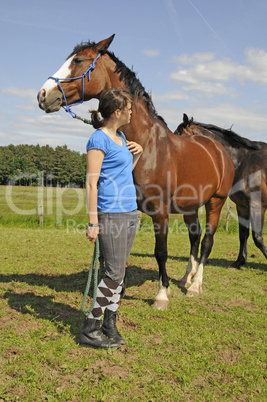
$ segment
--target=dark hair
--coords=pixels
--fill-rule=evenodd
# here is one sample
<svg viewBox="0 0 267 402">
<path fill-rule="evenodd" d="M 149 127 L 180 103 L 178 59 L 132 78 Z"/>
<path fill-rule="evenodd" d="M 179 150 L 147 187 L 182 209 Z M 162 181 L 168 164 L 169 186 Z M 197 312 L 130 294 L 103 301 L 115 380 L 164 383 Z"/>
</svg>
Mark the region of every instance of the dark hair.
<svg viewBox="0 0 267 402">
<path fill-rule="evenodd" d="M 104 119 L 108 119 L 117 109 L 122 110 L 126 107 L 128 102 L 132 102 L 132 98 L 131 94 L 126 91 L 122 88 L 112 88 L 102 93 L 99 102 L 98 110 L 90 110 L 92 123 L 93 127 L 97 129 L 98 128 L 102 127 L 103 123 L 104 123 Z M 102 118 L 98 115 L 101 114 Z"/>
</svg>

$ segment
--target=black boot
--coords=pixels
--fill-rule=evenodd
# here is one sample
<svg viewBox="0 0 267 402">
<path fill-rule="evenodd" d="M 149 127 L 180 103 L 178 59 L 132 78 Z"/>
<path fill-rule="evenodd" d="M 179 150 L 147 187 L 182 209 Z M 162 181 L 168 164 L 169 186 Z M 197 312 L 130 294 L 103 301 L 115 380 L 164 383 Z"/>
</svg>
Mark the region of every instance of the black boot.
<svg viewBox="0 0 267 402">
<path fill-rule="evenodd" d="M 104 314 L 102 329 L 103 334 L 105 334 L 109 339 L 110 340 L 120 344 L 120 345 L 124 345 L 126 343 L 124 339 L 120 335 L 116 326 L 116 318 L 117 312 L 114 312 L 106 308 Z"/>
<path fill-rule="evenodd" d="M 121 344 L 118 342 L 107 339 L 103 334 L 100 327 L 101 323 L 101 321 L 99 320 L 86 318 L 83 328 L 80 333 L 79 336 L 79 343 L 84 346 L 88 347 L 97 348 L 107 349 L 112 348 L 119 348 Z"/>
</svg>

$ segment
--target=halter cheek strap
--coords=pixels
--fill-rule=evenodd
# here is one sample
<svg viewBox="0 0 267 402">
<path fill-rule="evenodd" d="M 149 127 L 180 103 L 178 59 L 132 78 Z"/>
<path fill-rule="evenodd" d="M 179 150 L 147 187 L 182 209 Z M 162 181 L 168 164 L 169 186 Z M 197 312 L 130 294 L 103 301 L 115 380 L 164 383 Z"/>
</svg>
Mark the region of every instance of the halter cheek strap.
<svg viewBox="0 0 267 402">
<path fill-rule="evenodd" d="M 58 78 L 51 76 L 47 79 L 52 79 L 56 81 L 63 95 L 65 103 L 65 106 L 63 106 L 66 112 L 70 113 L 70 114 L 73 118 L 77 118 L 77 115 L 72 111 L 70 106 L 68 105 L 66 97 L 62 87 L 60 83 L 60 81 L 73 81 L 81 78 L 82 80 L 82 99 L 79 101 L 71 105 L 74 106 L 80 104 L 84 102 L 84 80 L 87 74 L 88 74 L 88 81 L 90 81 L 91 72 L 94 70 L 96 61 L 97 61 L 101 54 L 99 53 L 98 55 L 88 68 L 82 75 L 77 77 L 63 78 Z"/>
</svg>

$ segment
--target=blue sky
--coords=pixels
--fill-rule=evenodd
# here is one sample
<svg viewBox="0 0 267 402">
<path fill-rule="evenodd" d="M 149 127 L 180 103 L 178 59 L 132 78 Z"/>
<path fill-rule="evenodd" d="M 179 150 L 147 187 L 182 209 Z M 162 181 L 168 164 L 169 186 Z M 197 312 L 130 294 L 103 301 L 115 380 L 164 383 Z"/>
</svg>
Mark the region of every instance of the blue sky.
<svg viewBox="0 0 267 402">
<path fill-rule="evenodd" d="M 142 84 L 151 95 L 157 111 L 164 118 L 172 131 L 180 123 L 184 112 L 196 120 L 232 129 L 239 134 L 253 140 L 267 141 L 267 0 L 136 0 L 132 2 L 125 0 L 73 0 L 10 0 L 1 2 L 0 11 L 0 145 L 17 144 L 66 145 L 71 149 L 84 153 L 87 140 L 94 129 L 72 118 L 63 110 L 55 114 L 47 115 L 38 108 L 36 97 L 38 91 L 49 76 L 55 73 L 78 43 L 89 40 L 97 42 L 116 33 L 110 49 L 121 61 L 134 70 Z M 87 110 L 98 104 L 95 100 L 73 108 L 78 115 L 89 117 Z"/>
</svg>

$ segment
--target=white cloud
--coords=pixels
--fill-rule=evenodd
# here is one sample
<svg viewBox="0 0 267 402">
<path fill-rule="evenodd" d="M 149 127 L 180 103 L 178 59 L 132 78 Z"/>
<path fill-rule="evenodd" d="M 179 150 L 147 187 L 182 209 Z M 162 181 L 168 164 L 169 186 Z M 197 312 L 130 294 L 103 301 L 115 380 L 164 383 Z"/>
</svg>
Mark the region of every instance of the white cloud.
<svg viewBox="0 0 267 402">
<path fill-rule="evenodd" d="M 94 130 L 92 126 L 85 124 L 79 120 L 73 119 L 68 116 L 64 117 L 59 114 L 47 115 L 35 116 L 23 114 L 16 116 L 16 121 L 13 123 L 12 128 L 16 133 L 25 135 L 50 138 L 71 138 L 84 141 L 89 135 L 90 132 Z"/>
<path fill-rule="evenodd" d="M 267 52 L 260 49 L 250 49 L 246 51 L 246 63 L 243 65 L 235 62 L 228 58 L 216 59 L 215 55 L 211 53 L 198 53 L 191 55 L 185 54 L 175 58 L 175 62 L 177 62 L 183 67 L 170 75 L 172 81 L 181 85 L 186 84 L 182 89 L 188 91 L 193 91 L 198 92 L 210 97 L 221 95 L 236 96 L 237 92 L 233 89 L 234 81 L 241 84 L 250 83 L 255 83 L 265 85 L 267 84 Z"/>
<path fill-rule="evenodd" d="M 5 87 L 7 88 L 2 88 L 1 91 L 4 94 L 10 96 L 14 96 L 22 98 L 32 98 L 34 97 L 36 101 L 37 94 L 37 90 L 35 89 L 25 89 L 14 87 Z"/>
<path fill-rule="evenodd" d="M 155 49 L 145 49 L 141 52 L 144 54 L 149 57 L 155 57 L 159 56 L 160 53 L 159 50 Z"/>
<path fill-rule="evenodd" d="M 182 91 L 169 91 L 164 93 L 158 94 L 154 94 L 153 92 L 153 101 L 164 102 L 181 101 L 185 100 L 187 101 L 190 99 L 188 95 Z"/>
<path fill-rule="evenodd" d="M 240 107 L 234 104 L 230 103 L 223 103 L 218 105 L 209 107 L 201 107 L 196 108 L 193 116 L 195 120 L 218 125 L 227 129 L 232 126 L 233 130 L 235 131 L 234 127 L 238 124 L 243 126 L 250 127 L 254 127 L 258 129 L 262 129 L 267 123 L 267 116 L 261 116 L 255 111 L 249 108 Z"/>
<path fill-rule="evenodd" d="M 194 83 L 200 80 L 205 81 L 215 81 L 226 82 L 233 78 L 236 74 L 239 66 L 235 63 L 228 59 L 220 59 L 222 60 L 203 61 L 201 62 L 197 61 L 191 68 L 185 69 L 180 70 L 175 73 L 171 74 L 171 79 L 178 82 Z"/>
<path fill-rule="evenodd" d="M 260 84 L 267 85 L 267 54 L 264 50 L 258 49 L 247 49 L 246 54 L 247 66 L 240 66 L 237 74 L 240 81 L 247 82 L 254 82 Z"/>
<path fill-rule="evenodd" d="M 192 85 L 186 85 L 182 86 L 182 91 L 186 93 L 191 92 L 197 93 L 199 94 L 198 99 L 201 95 L 201 97 L 206 98 L 210 98 L 218 96 L 223 96 L 236 97 L 239 95 L 238 94 L 234 88 L 224 86 L 224 85 L 218 82 L 213 82 L 195 81 L 197 82 L 190 84 Z"/>
<path fill-rule="evenodd" d="M 1 90 L 2 94 L 5 94 L 5 100 L 8 94 L 13 105 L 16 104 L 16 108 L 10 108 L 5 105 L 5 110 L 0 113 L 0 141 L 1 145 L 7 145 L 13 143 L 14 145 L 21 144 L 35 144 L 55 146 L 67 144 L 68 148 L 76 150 L 80 152 L 85 152 L 85 148 L 87 141 L 94 130 L 91 125 L 85 124 L 81 121 L 73 118 L 62 109 L 58 112 L 53 114 L 47 114 L 39 109 L 36 98 L 37 90 L 22 90 L 19 88 L 9 87 Z M 89 109 L 96 109 L 98 105 L 98 101 L 94 100 L 72 108 L 77 115 L 90 119 Z M 16 110 L 21 111 L 17 114 Z"/>
<path fill-rule="evenodd" d="M 17 104 L 16 107 L 18 110 L 27 112 L 31 112 L 36 110 L 36 105 L 35 105 L 31 103 L 29 104 L 25 104 L 21 105 Z"/>
<path fill-rule="evenodd" d="M 208 52 L 204 52 L 206 53 L 196 53 L 192 55 L 185 54 L 178 56 L 174 56 L 173 60 L 176 63 L 184 65 L 193 65 L 197 63 L 210 62 L 208 61 L 214 60 L 215 56 L 214 53 Z"/>
</svg>

